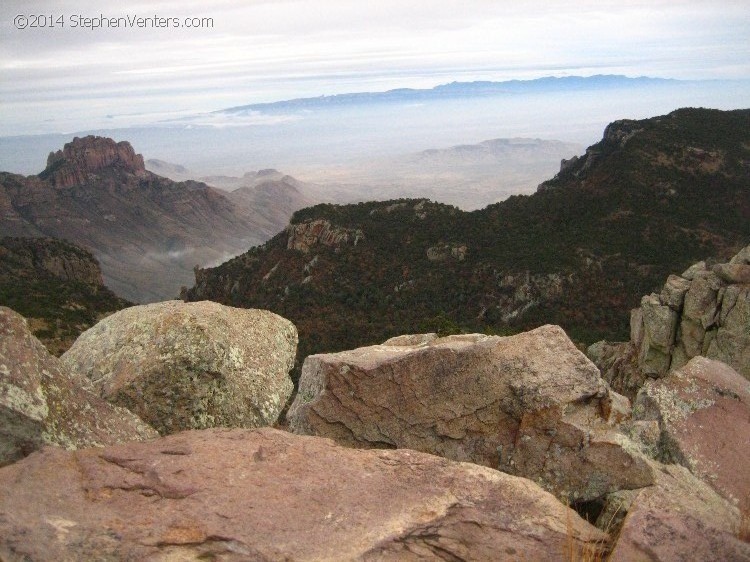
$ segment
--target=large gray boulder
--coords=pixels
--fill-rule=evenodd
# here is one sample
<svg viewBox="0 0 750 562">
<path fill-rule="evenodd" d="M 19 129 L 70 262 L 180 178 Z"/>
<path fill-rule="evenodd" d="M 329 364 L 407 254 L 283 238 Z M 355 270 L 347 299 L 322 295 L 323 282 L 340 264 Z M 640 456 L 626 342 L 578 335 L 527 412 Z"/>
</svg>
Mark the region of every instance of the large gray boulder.
<svg viewBox="0 0 750 562">
<path fill-rule="evenodd" d="M 88 377 L 95 389 L 108 401 L 128 408 L 150 423 L 162 434 L 217 426 L 254 427 L 269 425 L 275 423 L 294 386 L 288 374 L 294 363 L 297 341 L 297 330 L 291 322 L 268 311 L 234 308 L 207 301 L 192 303 L 168 302 L 132 307 L 113 314 L 82 334 L 62 359 L 70 368 Z"/>
<path fill-rule="evenodd" d="M 81 447 L 102 446 L 125 441 L 144 439 L 157 436 L 156 432 L 131 412 L 112 405 L 101 399 L 88 388 L 88 381 L 72 372 L 46 349 L 32 334 L 24 318 L 7 307 L 0 307 L 0 466 L 14 462 L 46 444 L 73 449 Z"/>
<path fill-rule="evenodd" d="M 531 481 L 475 465 L 459 463 L 412 451 L 365 451 L 341 447 L 326 439 L 299 436 L 264 427 L 260 429 L 215 429 L 185 432 L 142 443 L 73 452 L 46 450 L 0 471 L 0 558 L 4 560 L 216 560 L 239 561 L 324 560 L 328 561 L 505 560 L 558 560 L 600 556 L 606 536 Z"/>
<path fill-rule="evenodd" d="M 630 414 L 628 400 L 610 391 L 594 365 L 582 354 L 558 326 L 545 326 L 510 338 L 475 334 L 438 338 L 434 335 L 400 337 L 379 345 L 339 353 L 308 356 L 303 366 L 298 393 L 287 415 L 291 429 L 298 433 L 326 436 L 350 447 L 411 448 L 456 460 L 473 462 L 537 480 L 547 489 L 572 501 L 594 499 L 617 489 L 642 487 L 653 483 L 652 470 L 637 449 L 625 437 L 615 432 L 612 425 Z"/>
</svg>

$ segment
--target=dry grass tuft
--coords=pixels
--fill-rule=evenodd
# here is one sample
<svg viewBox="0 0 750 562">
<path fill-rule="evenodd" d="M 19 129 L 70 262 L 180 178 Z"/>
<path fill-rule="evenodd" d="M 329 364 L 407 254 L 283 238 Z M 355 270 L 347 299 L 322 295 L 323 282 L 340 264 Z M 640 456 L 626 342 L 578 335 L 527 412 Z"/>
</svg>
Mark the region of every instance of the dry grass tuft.
<svg viewBox="0 0 750 562">
<path fill-rule="evenodd" d="M 620 504 L 601 530 L 606 533 L 607 537 L 591 542 L 581 542 L 575 538 L 571 518 L 571 510 L 568 511 L 566 523 L 567 530 L 567 534 L 564 552 L 564 558 L 565 562 L 605 562 L 608 558 L 613 545 L 612 538 L 613 524 L 622 506 Z"/>
</svg>

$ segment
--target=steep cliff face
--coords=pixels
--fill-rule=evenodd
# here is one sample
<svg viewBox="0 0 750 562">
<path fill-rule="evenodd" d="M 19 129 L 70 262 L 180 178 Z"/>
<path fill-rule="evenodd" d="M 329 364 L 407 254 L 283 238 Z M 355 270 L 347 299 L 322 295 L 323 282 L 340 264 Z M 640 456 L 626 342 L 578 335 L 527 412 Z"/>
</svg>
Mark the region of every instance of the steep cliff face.
<svg viewBox="0 0 750 562">
<path fill-rule="evenodd" d="M 176 296 L 181 286 L 192 282 L 192 270 L 195 265 L 217 263 L 269 237 L 275 232 L 267 220 L 248 207 L 230 200 L 221 191 L 193 181 L 177 183 L 145 170 L 142 156 L 136 154 L 130 143 L 90 136 L 76 139 L 49 156 L 47 168 L 37 176 L 25 177 L 0 172 L 0 236 L 44 236 L 65 239 L 90 249 L 99 261 L 107 284 L 120 294 L 135 301 L 154 301 Z"/>
<path fill-rule="evenodd" d="M 135 152 L 131 145 L 127 142 L 121 142 L 117 143 L 112 139 L 94 136 L 89 136 L 82 138 L 76 137 L 61 150 L 49 154 L 46 168 L 38 177 L 48 180 L 53 186 L 64 188 L 83 183 L 89 180 L 90 176 L 110 168 L 118 168 L 137 177 L 144 177 L 146 173 L 143 157 Z"/>
<path fill-rule="evenodd" d="M 8 237 L 0 240 L 0 255 L 4 259 L 0 270 L 5 275 L 15 274 L 21 277 L 32 275 L 50 275 L 65 281 L 78 282 L 94 286 L 104 286 L 103 277 L 98 263 L 90 253 L 76 246 L 61 240 L 46 238 L 16 238 Z"/>
<path fill-rule="evenodd" d="M 315 246 L 320 245 L 338 250 L 345 244 L 351 244 L 355 246 L 363 239 L 364 235 L 361 229 L 351 229 L 336 227 L 326 220 L 322 219 L 287 226 L 288 237 L 287 242 L 287 249 L 297 250 L 308 254 Z"/>
<path fill-rule="evenodd" d="M 265 244 L 213 269 L 198 269 L 195 286 L 183 295 L 190 300 L 210 299 L 236 306 L 267 308 L 291 319 L 299 328 L 301 357 L 312 352 L 328 352 L 371 344 L 402 333 L 471 331 L 504 333 L 551 323 L 562 325 L 575 341 L 589 343 L 602 339 L 626 340 L 629 311 L 640 303 L 641 296 L 659 287 L 670 271 L 680 271 L 707 255 L 726 261 L 750 240 L 750 194 L 747 183 L 750 148 L 750 111 L 681 110 L 652 120 L 616 122 L 608 128 L 602 141 L 532 196 L 517 196 L 474 213 L 417 199 L 338 206 L 321 205 L 296 212 L 288 229 Z"/>
<path fill-rule="evenodd" d="M 130 305 L 127 301 L 117 296 L 104 285 L 102 273 L 98 263 L 91 253 L 65 241 L 47 238 L 7 238 L 0 238 L 0 305 L 7 306 L 27 318 L 34 333 L 53 354 L 60 354 L 68 348 L 79 334 L 93 325 L 104 316 Z"/>
</svg>

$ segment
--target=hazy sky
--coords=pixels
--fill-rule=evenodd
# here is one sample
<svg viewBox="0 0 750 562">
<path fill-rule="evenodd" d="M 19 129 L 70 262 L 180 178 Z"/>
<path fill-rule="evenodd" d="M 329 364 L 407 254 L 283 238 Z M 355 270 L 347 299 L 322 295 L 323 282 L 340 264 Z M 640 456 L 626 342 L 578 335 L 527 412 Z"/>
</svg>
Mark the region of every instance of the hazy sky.
<svg viewBox="0 0 750 562">
<path fill-rule="evenodd" d="M 110 128 L 194 111 L 207 111 L 248 103 L 354 91 L 376 91 L 399 87 L 429 87 L 454 80 L 503 79 L 607 73 L 695 79 L 750 78 L 750 2 L 746 0 L 549 1 L 445 0 L 315 0 L 260 0 L 244 2 L 141 2 L 126 0 L 115 3 L 71 1 L 59 9 L 60 3 L 6 0 L 0 8 L 0 135 L 76 130 L 102 126 L 107 115 Z M 101 18 L 170 18 L 169 27 L 127 27 L 96 29 L 85 28 Z M 212 25 L 197 29 L 174 29 L 174 17 L 183 26 L 186 18 L 212 18 Z M 17 29 L 25 24 L 48 24 L 44 27 Z"/>
</svg>

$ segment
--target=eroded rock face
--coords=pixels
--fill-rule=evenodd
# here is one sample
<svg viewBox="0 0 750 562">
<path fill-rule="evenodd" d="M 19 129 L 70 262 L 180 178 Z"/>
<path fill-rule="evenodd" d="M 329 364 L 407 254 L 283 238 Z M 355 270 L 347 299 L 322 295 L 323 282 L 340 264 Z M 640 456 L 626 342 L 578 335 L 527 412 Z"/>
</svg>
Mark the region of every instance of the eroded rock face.
<svg viewBox="0 0 750 562">
<path fill-rule="evenodd" d="M 40 175 L 44 178 L 48 178 L 56 187 L 65 188 L 87 181 L 89 174 L 93 174 L 106 167 L 116 165 L 134 174 L 142 176 L 146 174 L 143 158 L 140 154 L 136 154 L 130 143 L 125 141 L 117 142 L 109 138 L 94 136 L 90 135 L 82 138 L 75 137 L 72 142 L 66 143 L 63 149 L 49 154 L 45 171 Z"/>
<path fill-rule="evenodd" d="M 0 307 L 0 466 L 16 461 L 45 444 L 52 444 L 67 448 L 73 448 L 109 445 L 120 442 L 155 437 L 157 433 L 130 412 L 107 403 L 86 388 L 89 381 L 72 373 L 32 335 L 24 318 L 6 307 Z"/>
<path fill-rule="evenodd" d="M 546 326 L 510 338 L 475 334 L 441 338 L 412 336 L 389 340 L 386 344 L 332 354 L 308 356 L 302 370 L 299 391 L 287 417 L 294 432 L 330 437 L 343 444 L 356 447 L 411 448 L 462 461 L 473 462 L 537 480 L 549 490 L 573 500 L 592 499 L 618 489 L 642 487 L 653 483 L 651 472 L 642 455 L 622 436 L 613 434 L 609 422 L 615 423 L 630 413 L 626 399 L 609 391 L 595 366 L 578 351 L 560 327 Z"/>
<path fill-rule="evenodd" d="M 586 350 L 586 354 L 600 370 L 603 379 L 618 392 L 628 397 L 631 401 L 634 400 L 639 390 L 650 377 L 642 372 L 638 364 L 638 349 L 630 342 L 614 342 L 601 341 L 593 344 Z M 641 309 L 636 309 L 639 313 Z"/>
<path fill-rule="evenodd" d="M 288 375 L 293 365 L 296 351 L 297 333 L 292 323 L 268 311 L 237 309 L 206 301 L 194 303 L 168 302 L 132 307 L 113 314 L 82 334 L 73 346 L 60 358 L 72 369 L 85 375 L 103 397 L 136 413 L 149 422 L 162 434 L 188 429 L 219 426 L 256 427 L 273 424 L 291 393 L 292 382 Z"/>
<path fill-rule="evenodd" d="M 368 451 L 343 448 L 326 439 L 298 436 L 267 428 L 258 430 L 218 429 L 185 432 L 149 442 L 73 452 L 47 449 L 0 471 L 0 557 L 10 560 L 181 559 L 264 560 L 487 560 L 510 559 L 527 560 L 562 559 L 568 548 L 597 550 L 605 535 L 530 481 L 479 466 L 454 462 L 410 450 Z"/>
<path fill-rule="evenodd" d="M 104 284 L 102 275 L 99 265 L 91 254 L 64 241 L 51 238 L 21 238 L 5 237 L 0 240 L 0 260 L 8 265 L 7 269 L 12 271 L 20 269 L 30 271 L 35 270 L 50 274 L 61 279 L 80 282 L 91 285 L 100 286 Z M 0 273 L 6 268 L 0 265 Z"/>
<path fill-rule="evenodd" d="M 631 311 L 631 328 L 630 341 L 618 344 L 598 342 L 588 349 L 587 353 L 601 370 L 603 376 L 613 388 L 633 399 L 647 379 L 663 376 L 672 369 L 679 369 L 694 357 L 703 356 L 726 363 L 750 380 L 750 246 L 746 246 L 726 264 L 717 264 L 710 268 L 705 262 L 697 262 L 680 275 L 670 275 L 660 293 L 644 296 L 640 307 Z"/>
<path fill-rule="evenodd" d="M 338 227 L 323 218 L 298 224 L 291 224 L 287 229 L 288 237 L 287 248 L 301 251 L 307 253 L 318 244 L 336 249 L 345 244 L 350 243 L 356 246 L 364 236 L 361 230 Z"/>
<path fill-rule="evenodd" d="M 681 369 L 670 372 L 666 377 L 648 382 L 639 393 L 634 406 L 634 419 L 658 422 L 660 431 L 657 458 L 663 462 L 678 463 L 709 484 L 720 494 L 745 512 L 750 512 L 750 472 L 747 468 L 747 462 L 750 457 L 750 383 L 730 367 L 722 363 L 697 356 Z"/>
<path fill-rule="evenodd" d="M 743 248 L 728 264 L 717 264 L 710 268 L 703 262 L 694 265 L 680 276 L 670 275 L 660 295 L 644 296 L 640 310 L 641 327 L 636 328 L 634 332 L 642 337 L 631 337 L 631 341 L 639 350 L 638 364 L 643 372 L 652 376 L 662 376 L 670 369 L 676 369 L 686 364 L 691 358 L 701 355 L 727 363 L 750 379 L 750 247 Z"/>
<path fill-rule="evenodd" d="M 733 561 L 750 560 L 750 543 L 740 541 L 736 535 L 740 524 L 740 512 L 730 505 L 705 483 L 696 478 L 683 466 L 667 465 L 656 471 L 657 483 L 637 493 L 629 507 L 615 546 L 608 560 L 615 562 L 667 562 L 687 560 L 720 560 Z"/>
</svg>

